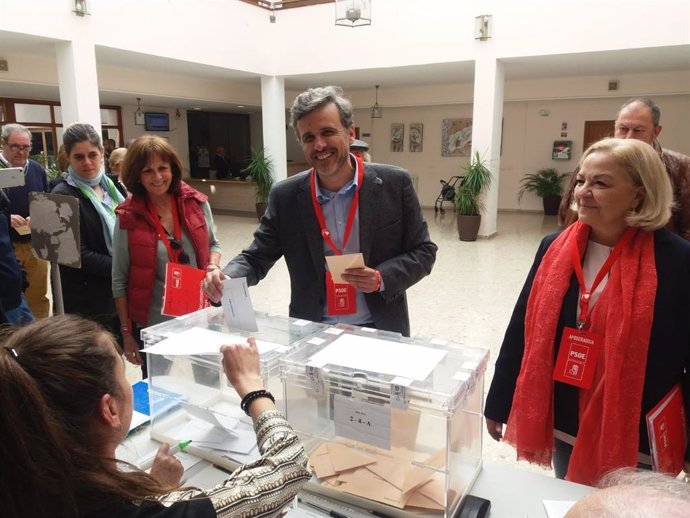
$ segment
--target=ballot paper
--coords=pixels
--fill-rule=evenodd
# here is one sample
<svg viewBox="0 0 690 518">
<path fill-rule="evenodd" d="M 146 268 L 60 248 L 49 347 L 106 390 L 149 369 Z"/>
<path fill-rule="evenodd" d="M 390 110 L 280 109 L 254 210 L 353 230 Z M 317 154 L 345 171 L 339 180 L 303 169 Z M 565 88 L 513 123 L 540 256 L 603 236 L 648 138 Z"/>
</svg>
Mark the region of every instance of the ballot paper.
<svg viewBox="0 0 690 518">
<path fill-rule="evenodd" d="M 214 425 L 204 420 L 192 417 L 187 421 L 165 432 L 177 441 L 186 440 L 191 440 L 195 447 L 215 451 L 221 454 L 228 454 L 230 458 L 234 458 L 233 453 L 250 454 L 256 447 L 256 438 L 252 427 L 239 425 L 234 430 L 228 430 L 220 426 Z"/>
<path fill-rule="evenodd" d="M 320 368 L 328 364 L 359 370 L 404 377 L 419 381 L 426 379 L 446 354 L 445 350 L 402 343 L 392 342 L 385 340 L 349 334 L 344 334 L 310 358 L 308 365 Z"/>
<path fill-rule="evenodd" d="M 548 500 L 544 500 L 543 502 L 548 518 L 563 518 L 574 504 L 577 502 L 573 501 L 566 501 Z"/>
<path fill-rule="evenodd" d="M 226 322 L 229 327 L 251 331 L 258 331 L 258 326 L 248 290 L 247 282 L 244 276 L 239 278 L 226 278 L 223 282 L 223 289 L 221 301 Z"/>
<path fill-rule="evenodd" d="M 334 283 L 346 283 L 341 276 L 347 268 L 364 268 L 365 265 L 362 253 L 355 253 L 351 254 L 326 256 L 326 261 Z"/>
<path fill-rule="evenodd" d="M 239 423 L 239 420 L 235 418 L 211 411 L 211 410 L 186 403 L 181 403 L 182 408 L 191 415 L 197 418 L 207 422 L 215 426 L 218 426 L 227 430 L 234 430 Z"/>
<path fill-rule="evenodd" d="M 418 454 L 414 452 L 390 451 L 367 448 L 366 452 L 359 448 L 352 447 L 355 442 L 350 441 L 322 442 L 310 455 L 309 462 L 321 485 L 357 496 L 376 501 L 401 509 L 426 513 L 439 513 L 445 510 L 449 499 L 454 498 L 455 491 L 446 492 L 444 474 L 431 467 L 438 463 L 436 457 L 441 455 L 425 456 L 422 462 L 430 467 L 420 466 L 418 460 L 412 461 Z"/>
<path fill-rule="evenodd" d="M 221 345 L 237 343 L 246 343 L 247 338 L 236 334 L 229 334 L 197 327 L 192 328 L 163 340 L 143 350 L 147 354 L 170 355 L 190 355 L 219 354 Z M 256 342 L 260 355 L 271 351 L 283 346 L 280 344 L 258 340 Z"/>
</svg>

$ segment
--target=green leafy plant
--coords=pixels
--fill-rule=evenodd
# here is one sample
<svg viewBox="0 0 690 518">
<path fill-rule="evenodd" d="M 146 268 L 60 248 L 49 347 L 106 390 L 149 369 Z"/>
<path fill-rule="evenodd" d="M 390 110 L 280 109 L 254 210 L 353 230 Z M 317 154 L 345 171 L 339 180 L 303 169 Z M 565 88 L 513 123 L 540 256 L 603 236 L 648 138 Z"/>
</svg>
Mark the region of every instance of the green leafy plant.
<svg viewBox="0 0 690 518">
<path fill-rule="evenodd" d="M 52 155 L 47 156 L 42 153 L 37 153 L 39 154 L 31 155 L 29 158 L 39 163 L 45 168 L 49 181 L 57 178 L 62 175 L 62 171 L 59 170 Z"/>
<path fill-rule="evenodd" d="M 252 148 L 250 161 L 248 165 L 243 171 L 248 173 L 256 184 L 257 188 L 256 203 L 266 203 L 273 184 L 273 178 L 272 174 L 273 162 L 271 158 L 266 155 L 265 148 L 257 149 Z"/>
<path fill-rule="evenodd" d="M 520 183 L 521 187 L 518 193 L 518 200 L 521 201 L 523 196 L 526 192 L 531 192 L 542 198 L 551 197 L 561 197 L 563 193 L 563 181 L 570 173 L 559 173 L 555 168 L 543 168 L 534 173 L 529 173 L 524 175 Z"/>
<path fill-rule="evenodd" d="M 479 216 L 485 207 L 481 196 L 490 186 L 493 178 L 490 170 L 487 166 L 485 161 L 481 159 L 479 152 L 475 152 L 475 154 L 464 167 L 464 176 L 456 193 L 455 202 L 456 211 L 458 215 L 469 216 Z"/>
</svg>

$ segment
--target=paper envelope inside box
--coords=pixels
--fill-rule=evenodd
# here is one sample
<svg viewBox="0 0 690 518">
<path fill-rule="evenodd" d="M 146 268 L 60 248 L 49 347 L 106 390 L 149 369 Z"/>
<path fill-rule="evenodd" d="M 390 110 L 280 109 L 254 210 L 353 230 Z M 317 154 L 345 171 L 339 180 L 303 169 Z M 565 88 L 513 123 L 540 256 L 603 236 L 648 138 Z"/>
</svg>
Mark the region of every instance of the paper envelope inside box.
<svg viewBox="0 0 690 518">
<path fill-rule="evenodd" d="M 365 452 L 355 447 L 357 443 L 350 441 L 321 443 L 312 453 L 309 461 L 322 485 L 364 498 L 402 509 L 421 509 L 425 512 L 444 511 L 446 499 L 444 474 L 432 468 L 441 468 L 444 464 L 444 451 L 440 450 L 432 455 L 420 459 L 421 454 L 400 448 L 390 451 L 382 450 L 376 451 L 367 445 Z M 412 461 L 423 462 L 428 468 L 415 465 Z"/>
</svg>

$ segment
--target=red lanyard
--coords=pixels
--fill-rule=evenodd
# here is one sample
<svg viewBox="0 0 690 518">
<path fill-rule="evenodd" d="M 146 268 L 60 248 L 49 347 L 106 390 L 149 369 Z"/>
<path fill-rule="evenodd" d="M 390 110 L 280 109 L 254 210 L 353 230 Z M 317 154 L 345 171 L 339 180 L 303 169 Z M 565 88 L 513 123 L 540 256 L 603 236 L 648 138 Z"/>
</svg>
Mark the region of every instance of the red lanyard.
<svg viewBox="0 0 690 518">
<path fill-rule="evenodd" d="M 598 272 L 589 290 L 586 288 L 581 263 L 581 258 L 577 243 L 573 243 L 571 257 L 576 276 L 580 287 L 580 297 L 579 301 L 580 311 L 580 315 L 578 321 L 578 329 L 582 331 L 587 323 L 591 296 L 604 278 L 611 270 L 615 262 L 620 256 L 624 247 L 628 244 L 636 233 L 637 229 L 630 226 L 615 246 L 607 259 Z"/>
<path fill-rule="evenodd" d="M 317 198 L 316 189 L 316 170 L 312 168 L 310 181 L 311 185 L 311 197 L 315 213 L 321 229 L 321 233 L 323 238 L 336 255 L 342 255 L 342 251 L 337 248 L 331 238 L 331 234 L 327 227 L 320 203 Z M 363 180 L 364 169 L 361 157 L 355 156 L 356 159 L 358 180 L 357 189 L 353 198 L 349 212 L 342 245 L 342 250 L 344 251 L 348 242 L 358 207 L 359 195 Z"/>
<path fill-rule="evenodd" d="M 147 207 L 156 226 L 159 237 L 166 248 L 170 261 L 174 262 L 178 262 L 181 249 L 175 253 L 172 249 L 166 233 L 160 222 L 159 216 L 156 210 L 153 206 L 148 196 L 146 202 Z M 174 197 L 170 194 L 170 199 L 172 215 L 173 218 L 175 239 L 182 245 L 180 224 L 177 206 L 175 202 Z"/>
</svg>

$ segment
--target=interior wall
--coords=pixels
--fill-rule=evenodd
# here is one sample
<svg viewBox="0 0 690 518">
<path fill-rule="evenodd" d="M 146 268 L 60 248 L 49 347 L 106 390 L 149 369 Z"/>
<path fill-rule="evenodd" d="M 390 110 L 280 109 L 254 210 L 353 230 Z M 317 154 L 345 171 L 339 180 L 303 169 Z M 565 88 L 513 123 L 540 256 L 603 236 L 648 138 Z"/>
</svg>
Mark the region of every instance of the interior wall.
<svg viewBox="0 0 690 518">
<path fill-rule="evenodd" d="M 184 170 L 183 176 L 189 177 L 189 154 L 187 120 L 187 114 L 185 110 L 180 110 L 180 115 L 179 120 L 176 116 L 176 112 L 174 108 L 154 106 L 142 103 L 140 108 L 145 112 L 169 113 L 170 131 L 164 132 L 147 132 L 144 125 L 135 125 L 134 114 L 138 106 L 134 105 L 122 105 L 123 138 L 125 143 L 129 140 L 140 136 L 144 134 L 153 134 L 165 138 L 177 151 L 180 157 Z"/>
<path fill-rule="evenodd" d="M 517 194 L 523 174 L 547 167 L 552 167 L 563 173 L 571 172 L 576 166 L 583 149 L 584 122 L 588 120 L 612 120 L 625 98 L 518 101 L 505 102 L 504 107 L 504 122 L 502 151 L 500 169 L 498 206 L 500 210 L 542 210 L 541 200 L 528 192 L 518 204 Z M 451 176 L 461 174 L 468 157 L 441 157 L 441 127 L 444 118 L 472 118 L 472 104 L 465 103 L 440 106 L 385 108 L 383 119 L 371 119 L 369 110 L 355 109 L 355 123 L 366 136 L 361 137 L 370 144 L 373 161 L 399 165 L 418 177 L 418 195 L 423 206 L 432 207 L 440 192 L 440 180 L 448 180 Z M 662 130 L 660 141 L 663 146 L 690 155 L 690 94 L 655 98 L 662 112 Z M 424 123 L 423 152 L 409 152 L 409 123 Z M 572 140 L 573 153 L 571 160 L 552 160 L 551 152 L 554 140 Z M 392 122 L 405 124 L 404 151 L 391 152 L 390 131 Z M 567 123 L 567 137 L 561 137 L 561 124 Z"/>
</svg>

